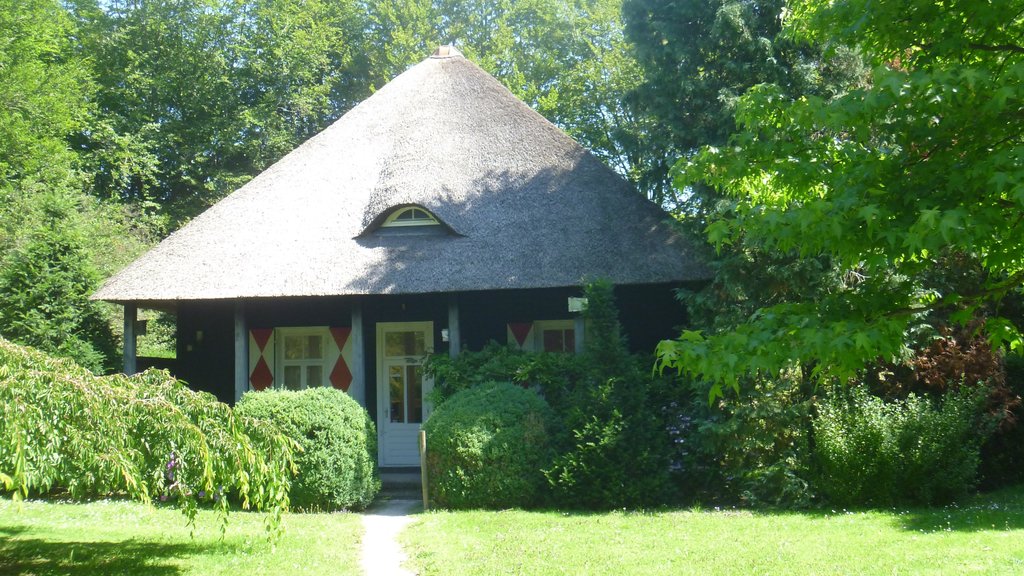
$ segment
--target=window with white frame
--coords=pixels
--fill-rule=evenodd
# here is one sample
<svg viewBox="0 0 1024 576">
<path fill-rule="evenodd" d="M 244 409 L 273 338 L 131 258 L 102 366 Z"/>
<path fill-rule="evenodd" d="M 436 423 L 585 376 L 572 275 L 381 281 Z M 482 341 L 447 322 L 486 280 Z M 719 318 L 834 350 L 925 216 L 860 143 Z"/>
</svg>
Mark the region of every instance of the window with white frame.
<svg viewBox="0 0 1024 576">
<path fill-rule="evenodd" d="M 329 333 L 326 328 L 278 328 L 277 373 L 275 380 L 276 387 L 289 390 L 301 390 L 309 388 L 321 387 L 327 385 L 326 370 L 327 355 L 325 350 Z"/>
<path fill-rule="evenodd" d="M 534 322 L 534 346 L 536 351 L 575 353 L 575 333 L 573 320 L 543 320 Z"/>
</svg>

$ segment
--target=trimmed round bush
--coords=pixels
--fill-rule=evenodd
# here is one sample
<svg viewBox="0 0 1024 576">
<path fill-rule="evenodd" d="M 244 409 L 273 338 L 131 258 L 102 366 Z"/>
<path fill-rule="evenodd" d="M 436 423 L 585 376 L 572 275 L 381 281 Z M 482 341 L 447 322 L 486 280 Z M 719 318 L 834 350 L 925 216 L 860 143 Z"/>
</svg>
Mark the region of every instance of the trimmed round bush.
<svg viewBox="0 0 1024 576">
<path fill-rule="evenodd" d="M 330 388 L 315 388 L 302 391 L 266 391 L 245 393 L 236 408 L 238 415 L 270 421 L 284 434 L 298 442 L 303 451 L 294 456 L 299 471 L 292 483 L 289 495 L 293 506 L 306 510 L 362 509 L 370 504 L 381 487 L 376 465 L 377 444 L 375 427 L 366 410 L 344 392 Z"/>
<path fill-rule="evenodd" d="M 427 436 L 427 473 L 431 502 L 439 506 L 449 508 L 495 508 L 528 507 L 539 502 L 545 481 L 542 469 L 550 464 L 553 455 L 551 438 L 554 416 L 550 407 L 536 392 L 508 383 L 489 382 L 456 393 L 436 409 L 424 425 Z"/>
</svg>

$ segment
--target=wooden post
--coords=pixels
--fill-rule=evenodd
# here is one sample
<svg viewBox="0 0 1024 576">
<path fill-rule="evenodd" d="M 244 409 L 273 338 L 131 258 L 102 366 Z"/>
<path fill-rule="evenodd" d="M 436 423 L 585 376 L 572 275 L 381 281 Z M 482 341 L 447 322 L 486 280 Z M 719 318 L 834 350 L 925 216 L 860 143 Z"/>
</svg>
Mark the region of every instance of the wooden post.
<svg viewBox="0 0 1024 576">
<path fill-rule="evenodd" d="M 234 308 L 234 402 L 238 402 L 248 387 L 249 356 L 248 351 L 248 333 L 243 302 L 236 300 Z"/>
<path fill-rule="evenodd" d="M 429 509 L 428 488 L 428 474 L 426 452 L 426 435 L 425 431 L 421 429 L 419 432 L 419 449 L 420 457 L 421 479 L 421 484 L 423 507 L 424 510 Z"/>
<path fill-rule="evenodd" d="M 136 333 L 135 330 L 137 319 L 137 307 L 132 304 L 124 304 L 124 311 L 123 371 L 127 375 L 131 375 L 137 373 Z"/>
<path fill-rule="evenodd" d="M 461 340 L 459 324 L 459 309 L 457 295 L 453 293 L 449 295 L 448 312 L 449 354 L 451 358 L 455 358 L 459 355 Z"/>
<path fill-rule="evenodd" d="M 353 398 L 362 405 L 366 407 L 367 385 L 365 377 L 365 340 L 363 330 L 363 317 L 360 299 L 355 299 L 352 305 L 351 314 L 351 330 L 350 337 L 352 341 L 352 366 L 349 367 L 353 378 L 351 390 Z"/>
</svg>

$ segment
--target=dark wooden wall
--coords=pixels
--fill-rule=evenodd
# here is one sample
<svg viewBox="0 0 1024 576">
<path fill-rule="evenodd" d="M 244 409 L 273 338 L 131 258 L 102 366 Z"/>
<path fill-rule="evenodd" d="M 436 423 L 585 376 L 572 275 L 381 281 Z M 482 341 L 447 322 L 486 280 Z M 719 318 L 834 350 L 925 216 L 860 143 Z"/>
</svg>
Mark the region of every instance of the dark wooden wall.
<svg viewBox="0 0 1024 576">
<path fill-rule="evenodd" d="M 177 376 L 189 382 L 194 388 L 214 393 L 221 401 L 232 402 L 234 393 L 233 366 L 234 302 L 230 301 L 184 302 L 178 308 Z M 507 323 L 568 319 L 575 315 L 568 311 L 568 298 L 582 295 L 579 288 L 553 288 L 546 289 L 458 293 L 461 339 L 464 350 L 478 350 L 492 340 L 502 343 L 507 341 Z M 449 294 L 379 295 L 358 297 L 363 312 L 365 352 L 366 402 L 371 415 L 376 416 L 376 323 L 430 321 L 434 323 L 435 353 L 446 353 L 449 345 L 441 340 L 441 330 L 448 327 Z M 683 307 L 675 300 L 673 287 L 662 285 L 617 287 L 615 292 L 622 326 L 631 351 L 651 354 L 658 341 L 676 336 L 686 319 Z M 269 328 L 293 326 L 350 326 L 354 297 L 321 297 L 245 301 L 244 305 L 248 328 Z M 197 339 L 197 331 L 203 332 L 202 342 Z"/>
</svg>

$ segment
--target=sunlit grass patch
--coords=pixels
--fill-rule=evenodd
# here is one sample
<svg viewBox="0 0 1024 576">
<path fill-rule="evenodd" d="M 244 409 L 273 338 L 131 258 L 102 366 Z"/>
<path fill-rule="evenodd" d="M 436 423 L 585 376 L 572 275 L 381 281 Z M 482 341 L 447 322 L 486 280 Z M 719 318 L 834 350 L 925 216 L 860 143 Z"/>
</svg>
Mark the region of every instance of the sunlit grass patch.
<svg viewBox="0 0 1024 576">
<path fill-rule="evenodd" d="M 117 575 L 141 574 L 150 575 L 212 575 L 251 576 L 260 574 L 347 575 L 360 574 L 358 559 L 362 530 L 359 516 L 352 514 L 287 514 L 284 519 L 285 532 L 275 543 L 268 542 L 264 514 L 232 511 L 225 536 L 221 538 L 219 519 L 211 511 L 200 511 L 192 537 L 184 516 L 178 510 L 122 501 L 101 501 L 89 503 L 15 502 L 0 498 L 0 575 L 90 575 L 94 574 Z"/>
<path fill-rule="evenodd" d="M 423 574 L 607 574 L 616 576 L 665 574 L 1022 574 L 1024 565 L 1024 486 L 941 508 L 905 510 L 865 510 L 824 509 L 807 512 L 768 512 L 710 509 L 645 513 L 618 512 L 595 514 L 508 511 L 496 512 L 433 512 L 425 514 L 401 536 L 414 566 Z"/>
</svg>

